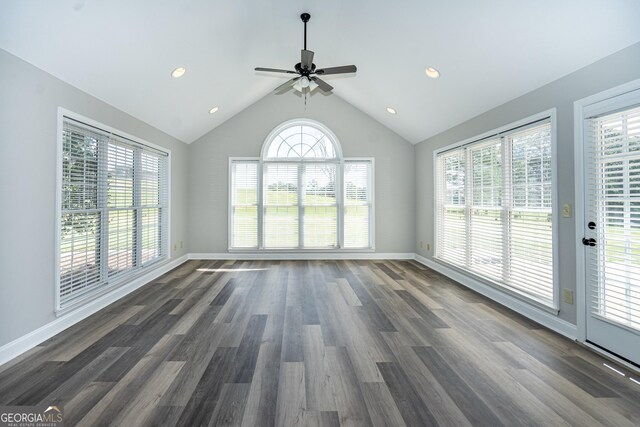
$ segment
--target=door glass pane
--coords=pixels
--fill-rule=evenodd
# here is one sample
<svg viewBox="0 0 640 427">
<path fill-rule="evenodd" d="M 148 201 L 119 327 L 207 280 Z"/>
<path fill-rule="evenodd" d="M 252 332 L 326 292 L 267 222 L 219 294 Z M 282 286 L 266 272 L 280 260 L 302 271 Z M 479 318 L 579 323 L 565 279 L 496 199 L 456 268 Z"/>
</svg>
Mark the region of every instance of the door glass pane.
<svg viewBox="0 0 640 427">
<path fill-rule="evenodd" d="M 634 329 L 640 330 L 640 151 L 638 151 L 638 141 L 640 137 L 640 108 L 634 108 L 606 116 L 594 120 L 595 152 L 593 167 L 597 173 L 594 191 L 598 222 L 595 277 L 597 285 L 593 292 L 593 309 L 595 313 L 621 325 Z"/>
</svg>

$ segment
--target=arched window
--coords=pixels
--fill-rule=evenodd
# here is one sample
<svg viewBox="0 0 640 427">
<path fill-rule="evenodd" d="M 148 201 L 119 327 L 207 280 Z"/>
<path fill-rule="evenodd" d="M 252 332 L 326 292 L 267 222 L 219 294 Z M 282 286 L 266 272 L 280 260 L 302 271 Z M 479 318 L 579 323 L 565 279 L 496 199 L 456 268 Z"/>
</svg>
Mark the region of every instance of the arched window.
<svg viewBox="0 0 640 427">
<path fill-rule="evenodd" d="M 281 123 L 265 138 L 260 159 L 230 159 L 230 203 L 229 246 L 230 250 L 314 250 L 373 249 L 372 216 L 373 159 L 343 159 L 339 140 L 329 129 L 317 122 L 305 119 L 299 119 Z"/>
<path fill-rule="evenodd" d="M 291 160 L 295 161 L 306 160 L 338 160 L 342 158 L 340 146 L 335 135 L 327 128 L 317 122 L 308 120 L 292 120 L 284 123 L 274 129 L 267 138 L 263 146 L 262 155 L 262 160 Z"/>
</svg>

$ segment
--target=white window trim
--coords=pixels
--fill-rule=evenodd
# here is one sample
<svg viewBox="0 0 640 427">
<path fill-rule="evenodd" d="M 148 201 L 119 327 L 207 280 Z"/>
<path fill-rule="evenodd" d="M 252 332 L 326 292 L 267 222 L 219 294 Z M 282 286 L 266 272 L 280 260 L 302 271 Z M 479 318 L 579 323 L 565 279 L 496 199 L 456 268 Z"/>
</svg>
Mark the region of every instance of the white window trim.
<svg viewBox="0 0 640 427">
<path fill-rule="evenodd" d="M 435 208 L 437 201 L 437 181 L 435 173 L 437 169 L 437 159 L 439 154 L 448 151 L 498 135 L 540 120 L 549 119 L 551 124 L 551 151 L 552 187 L 552 245 L 553 267 L 552 271 L 553 277 L 553 306 L 547 306 L 513 289 L 508 288 L 497 282 L 481 276 L 440 259 L 434 256 L 433 260 L 472 279 L 495 288 L 499 291 L 514 297 L 540 309 L 558 315 L 560 306 L 558 228 L 559 222 L 558 197 L 557 160 L 557 130 L 556 107 L 525 118 L 453 144 L 434 150 L 433 155 L 433 204 Z M 433 221 L 434 241 L 433 254 L 437 253 L 437 239 L 435 239 L 435 233 L 437 229 L 437 216 L 434 209 Z"/>
<path fill-rule="evenodd" d="M 151 271 L 160 267 L 169 262 L 171 258 L 171 157 L 171 150 L 167 148 L 144 140 L 59 106 L 57 112 L 56 182 L 56 187 L 54 253 L 55 277 L 55 299 L 54 313 L 58 317 L 81 307 L 141 276 L 145 275 Z M 117 135 L 167 154 L 167 254 L 163 257 L 145 264 L 144 268 L 139 267 L 124 276 L 108 282 L 106 286 L 89 293 L 61 308 L 60 293 L 60 252 L 62 208 L 62 186 L 63 130 L 65 117 L 69 118 Z"/>
<path fill-rule="evenodd" d="M 584 246 L 581 241 L 584 231 L 585 218 L 584 211 L 585 207 L 584 186 L 584 121 L 587 116 L 586 110 L 589 106 L 609 100 L 612 111 L 618 104 L 621 96 L 640 89 L 640 78 L 578 100 L 574 102 L 574 157 L 575 195 L 574 209 L 575 213 L 576 286 L 577 335 L 577 339 L 586 344 L 586 327 L 588 312 L 586 305 L 586 277 L 585 273 L 586 261 Z M 592 348 L 601 353 L 600 349 L 587 343 Z M 606 103 L 601 105 L 606 108 Z"/>
</svg>

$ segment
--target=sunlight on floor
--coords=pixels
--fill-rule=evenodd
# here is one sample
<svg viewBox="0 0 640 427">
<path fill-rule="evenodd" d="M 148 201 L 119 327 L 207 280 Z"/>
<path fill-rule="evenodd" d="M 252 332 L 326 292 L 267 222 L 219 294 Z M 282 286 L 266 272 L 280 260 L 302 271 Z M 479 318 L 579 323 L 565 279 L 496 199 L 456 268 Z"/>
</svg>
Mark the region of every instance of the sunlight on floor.
<svg viewBox="0 0 640 427">
<path fill-rule="evenodd" d="M 203 272 L 239 272 L 260 271 L 267 271 L 270 269 L 268 268 L 244 268 L 234 269 L 222 268 L 216 269 L 204 268 L 200 268 L 196 271 Z"/>
</svg>

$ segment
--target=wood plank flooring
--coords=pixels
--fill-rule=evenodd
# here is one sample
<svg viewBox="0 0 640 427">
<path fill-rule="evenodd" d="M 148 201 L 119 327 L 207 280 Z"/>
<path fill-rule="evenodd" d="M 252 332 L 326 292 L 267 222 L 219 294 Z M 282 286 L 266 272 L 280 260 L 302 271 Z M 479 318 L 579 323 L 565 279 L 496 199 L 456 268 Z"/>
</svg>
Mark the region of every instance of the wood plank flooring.
<svg viewBox="0 0 640 427">
<path fill-rule="evenodd" d="M 0 405 L 63 405 L 66 425 L 267 426 L 360 426 L 522 426 L 640 426 L 640 389 L 639 376 L 412 261 L 190 261 L 0 368 Z"/>
</svg>

